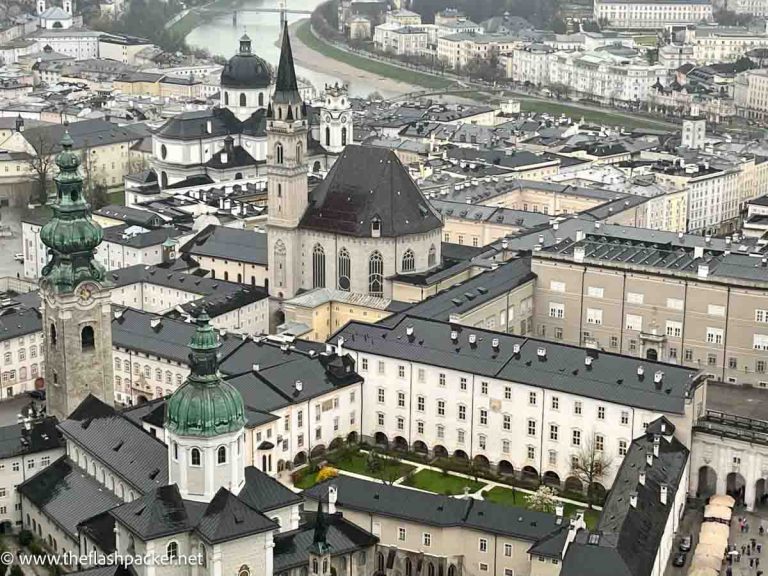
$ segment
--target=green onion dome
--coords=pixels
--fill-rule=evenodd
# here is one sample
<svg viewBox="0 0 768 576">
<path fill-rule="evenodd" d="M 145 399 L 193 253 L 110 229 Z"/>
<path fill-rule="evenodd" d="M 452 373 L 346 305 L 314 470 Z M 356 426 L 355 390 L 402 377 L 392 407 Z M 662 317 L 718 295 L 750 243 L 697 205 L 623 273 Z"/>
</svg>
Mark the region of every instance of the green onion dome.
<svg viewBox="0 0 768 576">
<path fill-rule="evenodd" d="M 53 216 L 43 227 L 40 234 L 42 242 L 48 247 L 51 258 L 42 271 L 42 283 L 59 292 L 71 292 L 81 282 L 88 280 L 103 282 L 106 270 L 94 259 L 94 251 L 102 241 L 103 232 L 100 226 L 92 220 L 90 207 L 83 196 L 82 189 L 83 180 L 78 171 L 80 160 L 77 154 L 72 150 L 73 141 L 66 132 L 61 142 L 62 150 L 56 157 L 56 163 L 60 171 L 54 179 L 57 190 L 57 200 L 52 206 Z"/>
<path fill-rule="evenodd" d="M 218 371 L 220 342 L 207 314 L 203 312 L 197 317 L 197 328 L 189 345 L 191 351 L 189 355 L 191 372 L 186 381 L 168 400 L 165 421 L 165 427 L 171 432 L 181 436 L 194 436 L 209 437 L 238 431 L 245 425 L 244 404 L 240 392 L 221 378 Z"/>
</svg>

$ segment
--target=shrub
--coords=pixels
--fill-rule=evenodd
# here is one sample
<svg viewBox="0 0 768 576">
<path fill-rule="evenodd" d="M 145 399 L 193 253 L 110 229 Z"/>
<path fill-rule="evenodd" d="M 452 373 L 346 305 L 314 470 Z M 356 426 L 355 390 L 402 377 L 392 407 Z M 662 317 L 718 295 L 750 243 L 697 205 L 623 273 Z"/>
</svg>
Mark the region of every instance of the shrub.
<svg viewBox="0 0 768 576">
<path fill-rule="evenodd" d="M 10 572 L 10 576 L 25 576 L 23 571 L 19 565 L 14 563 L 11 567 Z"/>
<path fill-rule="evenodd" d="M 334 468 L 329 466 L 324 466 L 319 472 L 317 476 L 317 481 L 321 482 L 338 476 L 338 470 Z"/>
<path fill-rule="evenodd" d="M 18 541 L 21 546 L 27 546 L 31 543 L 34 538 L 33 533 L 28 530 L 21 530 L 18 536 Z"/>
</svg>

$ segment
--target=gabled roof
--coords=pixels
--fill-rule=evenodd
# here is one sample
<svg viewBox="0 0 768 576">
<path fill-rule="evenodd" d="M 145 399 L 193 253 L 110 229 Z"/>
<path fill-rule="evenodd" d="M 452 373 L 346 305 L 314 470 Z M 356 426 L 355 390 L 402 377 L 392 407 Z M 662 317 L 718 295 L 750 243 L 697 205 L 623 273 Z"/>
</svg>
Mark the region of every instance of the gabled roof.
<svg viewBox="0 0 768 576">
<path fill-rule="evenodd" d="M 303 498 L 269 475 L 255 467 L 250 466 L 245 469 L 245 485 L 238 494 L 238 498 L 253 508 L 265 512 L 297 504 L 303 501 Z"/>
<path fill-rule="evenodd" d="M 380 148 L 348 145 L 338 158 L 325 179 L 310 195 L 310 204 L 301 222 L 302 228 L 359 237 L 372 237 L 372 222 L 379 220 L 381 237 L 396 237 L 427 232 L 440 228 L 442 224 L 441 218 L 426 199 L 394 152 Z"/>
<path fill-rule="evenodd" d="M 196 531 L 203 539 L 212 544 L 219 542 L 242 538 L 249 535 L 273 530 L 279 527 L 276 523 L 257 510 L 249 506 L 236 496 L 224 488 L 220 488 L 205 510 L 196 527 Z"/>
<path fill-rule="evenodd" d="M 267 234 L 251 230 L 235 229 L 223 226 L 209 225 L 204 228 L 192 239 L 180 248 L 180 252 L 197 257 L 204 256 L 261 265 L 267 265 L 268 261 L 267 254 Z"/>
<path fill-rule="evenodd" d="M 205 504 L 182 500 L 177 484 L 160 487 L 148 493 L 142 497 L 114 508 L 110 513 L 117 521 L 124 525 L 143 540 L 150 540 L 173 534 L 177 534 L 191 530 L 205 507 Z"/>
<path fill-rule="evenodd" d="M 0 458 L 6 458 L 22 454 L 31 454 L 65 447 L 56 426 L 57 421 L 55 417 L 48 417 L 32 425 L 30 430 L 26 431 L 23 424 L 16 424 L 0 427 Z"/>
</svg>

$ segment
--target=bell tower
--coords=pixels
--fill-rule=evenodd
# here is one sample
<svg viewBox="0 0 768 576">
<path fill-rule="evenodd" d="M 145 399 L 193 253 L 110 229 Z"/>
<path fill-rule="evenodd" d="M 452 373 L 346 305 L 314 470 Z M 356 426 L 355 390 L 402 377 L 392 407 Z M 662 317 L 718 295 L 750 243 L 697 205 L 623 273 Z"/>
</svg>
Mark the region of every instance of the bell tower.
<svg viewBox="0 0 768 576">
<path fill-rule="evenodd" d="M 334 153 L 341 153 L 346 145 L 353 141 L 353 131 L 351 107 L 346 88 L 337 84 L 326 87 L 320 114 L 320 140 L 323 147 L 328 151 Z"/>
<path fill-rule="evenodd" d="M 56 200 L 52 206 L 53 216 L 42 229 L 40 235 L 50 254 L 50 259 L 42 271 L 40 282 L 45 340 L 45 375 L 48 413 L 64 420 L 90 393 L 111 406 L 114 402 L 114 391 L 112 365 L 111 298 L 104 268 L 95 260 L 94 252 L 101 242 L 103 235 L 101 227 L 92 220 L 90 208 L 83 196 L 82 189 L 83 182 L 78 170 L 80 162 L 78 155 L 72 150 L 73 142 L 67 132 L 61 141 L 62 150 L 55 159 L 60 172 L 55 176 Z"/>
<path fill-rule="evenodd" d="M 281 54 L 277 74 L 275 91 L 268 110 L 267 132 L 268 218 L 270 294 L 280 300 L 292 297 L 300 287 L 300 242 L 298 226 L 308 206 L 308 192 L 306 154 L 308 127 L 303 101 L 298 88 L 287 25 L 283 28 Z"/>
</svg>

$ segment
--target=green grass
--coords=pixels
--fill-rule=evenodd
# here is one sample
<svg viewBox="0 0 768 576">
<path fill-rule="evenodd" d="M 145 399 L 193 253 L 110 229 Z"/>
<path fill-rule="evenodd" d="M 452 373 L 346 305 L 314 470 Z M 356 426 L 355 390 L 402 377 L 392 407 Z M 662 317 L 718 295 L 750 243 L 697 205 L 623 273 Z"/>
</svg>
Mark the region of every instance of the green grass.
<svg viewBox="0 0 768 576">
<path fill-rule="evenodd" d="M 444 89 L 453 85 L 452 81 L 392 65 L 347 52 L 333 46 L 318 38 L 312 33 L 309 20 L 306 20 L 299 25 L 296 31 L 297 38 L 309 48 L 325 56 L 344 63 L 356 68 L 384 77 L 410 84 L 431 89 Z"/>
<path fill-rule="evenodd" d="M 657 37 L 654 35 L 643 35 L 634 37 L 635 43 L 640 45 L 647 46 L 655 47 L 657 44 Z"/>
<path fill-rule="evenodd" d="M 495 487 L 483 493 L 484 499 L 489 501 L 506 505 L 527 508 L 527 494 L 502 487 Z M 599 518 L 600 512 L 593 509 L 587 509 L 586 504 L 582 506 L 569 503 L 564 503 L 564 513 L 567 518 L 573 515 L 578 509 L 585 509 L 585 522 L 590 529 L 594 529 L 597 525 Z"/>
<path fill-rule="evenodd" d="M 302 475 L 301 478 L 294 483 L 295 487 L 302 490 L 310 488 L 317 483 L 317 478 L 318 472 L 313 472 Z"/>
<path fill-rule="evenodd" d="M 522 111 L 532 111 L 557 115 L 563 114 L 577 120 L 583 117 L 586 122 L 618 126 L 622 126 L 629 129 L 636 128 L 644 128 L 673 130 L 676 128 L 671 123 L 644 118 L 625 111 L 597 111 L 585 109 L 563 103 L 519 97 Z"/>
<path fill-rule="evenodd" d="M 424 490 L 442 494 L 454 495 L 463 493 L 465 487 L 469 487 L 470 492 L 475 492 L 487 484 L 468 479 L 431 470 L 422 470 L 403 482 L 403 485 L 409 486 Z"/>
<path fill-rule="evenodd" d="M 384 478 L 393 480 L 406 475 L 414 470 L 414 466 L 398 461 L 389 461 L 382 459 L 382 463 L 384 467 L 383 472 L 377 474 L 370 471 L 368 467 L 368 458 L 366 454 L 357 452 L 339 455 L 339 457 L 329 456 L 328 460 L 331 465 L 336 468 L 342 470 L 375 478 Z"/>
</svg>

